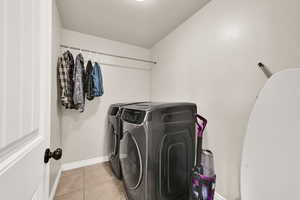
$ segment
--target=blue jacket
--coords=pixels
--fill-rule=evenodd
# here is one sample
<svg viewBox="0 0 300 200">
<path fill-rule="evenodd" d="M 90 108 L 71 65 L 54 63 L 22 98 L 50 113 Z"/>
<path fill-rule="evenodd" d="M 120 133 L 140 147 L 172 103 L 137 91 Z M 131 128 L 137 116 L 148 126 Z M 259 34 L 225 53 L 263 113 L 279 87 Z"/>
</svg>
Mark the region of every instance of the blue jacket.
<svg viewBox="0 0 300 200">
<path fill-rule="evenodd" d="M 98 97 L 103 95 L 104 94 L 103 83 L 103 79 L 100 66 L 97 62 L 95 62 L 94 67 L 92 72 L 93 84 L 94 87 L 93 88 L 92 94 L 94 97 Z"/>
</svg>

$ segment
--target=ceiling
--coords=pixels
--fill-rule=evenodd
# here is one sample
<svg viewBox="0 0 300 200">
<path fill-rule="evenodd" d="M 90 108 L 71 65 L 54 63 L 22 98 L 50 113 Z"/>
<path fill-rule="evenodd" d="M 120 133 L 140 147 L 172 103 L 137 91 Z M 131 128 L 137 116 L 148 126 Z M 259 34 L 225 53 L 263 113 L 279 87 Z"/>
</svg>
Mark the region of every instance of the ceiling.
<svg viewBox="0 0 300 200">
<path fill-rule="evenodd" d="M 61 18 L 64 28 L 109 39 L 123 42 L 147 48 L 151 48 L 156 43 L 204 6 L 209 0 L 146 0 L 142 2 L 138 2 L 135 0 L 57 0 L 57 3 Z"/>
</svg>

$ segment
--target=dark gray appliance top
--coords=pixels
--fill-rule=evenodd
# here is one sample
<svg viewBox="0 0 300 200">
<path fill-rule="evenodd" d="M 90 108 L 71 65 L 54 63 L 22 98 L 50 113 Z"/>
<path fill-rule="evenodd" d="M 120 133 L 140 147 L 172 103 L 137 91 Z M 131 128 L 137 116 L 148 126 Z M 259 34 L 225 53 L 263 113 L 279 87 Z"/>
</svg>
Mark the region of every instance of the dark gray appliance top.
<svg viewBox="0 0 300 200">
<path fill-rule="evenodd" d="M 149 111 L 147 112 L 157 109 L 168 108 L 180 106 L 195 106 L 197 105 L 193 103 L 183 102 L 174 102 L 170 103 L 166 102 L 143 102 L 145 103 L 141 103 L 129 105 L 123 106 L 123 108 L 128 109 L 140 110 L 145 111 Z"/>
<path fill-rule="evenodd" d="M 116 116 L 121 108 L 122 107 L 128 105 L 136 104 L 141 103 L 146 103 L 144 102 L 129 102 L 125 103 L 117 103 L 111 104 L 108 110 L 108 115 L 115 116 Z"/>
<path fill-rule="evenodd" d="M 124 103 L 115 103 L 110 105 L 110 107 L 119 107 L 129 105 L 143 103 L 147 103 L 145 102 L 126 102 Z"/>
</svg>

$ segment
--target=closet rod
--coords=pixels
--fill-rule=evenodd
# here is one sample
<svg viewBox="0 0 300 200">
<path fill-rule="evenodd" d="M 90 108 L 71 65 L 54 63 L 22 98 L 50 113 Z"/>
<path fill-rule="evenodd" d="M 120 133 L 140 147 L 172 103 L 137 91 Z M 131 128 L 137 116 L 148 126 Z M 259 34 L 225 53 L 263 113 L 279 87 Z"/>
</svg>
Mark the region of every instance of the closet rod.
<svg viewBox="0 0 300 200">
<path fill-rule="evenodd" d="M 76 47 L 64 45 L 60 45 L 60 47 L 69 49 L 78 50 L 84 52 L 92 53 L 102 55 L 113 57 L 124 59 L 132 60 L 142 62 L 148 63 L 157 64 L 157 62 L 149 60 L 142 59 L 138 58 L 123 56 L 107 53 L 95 51 L 84 49 L 83 49 Z"/>
<path fill-rule="evenodd" d="M 265 66 L 267 65 L 264 65 L 264 64 L 260 62 L 261 63 L 258 63 L 259 68 L 263 71 L 267 78 L 269 78 L 273 75 L 271 71 Z"/>
</svg>

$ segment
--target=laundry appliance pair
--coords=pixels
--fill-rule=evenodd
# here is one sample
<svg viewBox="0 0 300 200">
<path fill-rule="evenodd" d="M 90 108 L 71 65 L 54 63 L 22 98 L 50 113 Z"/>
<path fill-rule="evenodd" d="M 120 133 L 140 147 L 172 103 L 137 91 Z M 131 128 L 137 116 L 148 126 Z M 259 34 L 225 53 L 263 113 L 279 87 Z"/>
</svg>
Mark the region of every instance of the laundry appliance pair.
<svg viewBox="0 0 300 200">
<path fill-rule="evenodd" d="M 196 105 L 191 103 L 166 103 L 146 102 L 127 105 L 122 105 L 117 115 L 119 120 L 119 140 L 115 142 L 119 148 L 119 152 L 115 152 L 118 158 L 120 164 L 118 170 L 121 173 L 127 196 L 129 200 L 152 200 L 156 199 L 163 200 L 187 200 L 189 197 L 189 188 L 191 176 L 191 170 L 193 166 L 195 151 L 195 123 Z"/>
<path fill-rule="evenodd" d="M 123 108 L 122 107 L 127 105 L 136 104 L 140 102 L 134 102 L 132 103 L 119 103 L 113 104 L 109 107 L 107 117 L 107 122 L 106 131 L 108 135 L 110 145 L 109 146 L 110 154 L 109 159 L 111 167 L 112 170 L 114 174 L 118 179 L 122 179 L 122 175 L 121 171 L 119 153 L 120 142 L 122 130 L 122 125 L 121 116 Z"/>
</svg>

